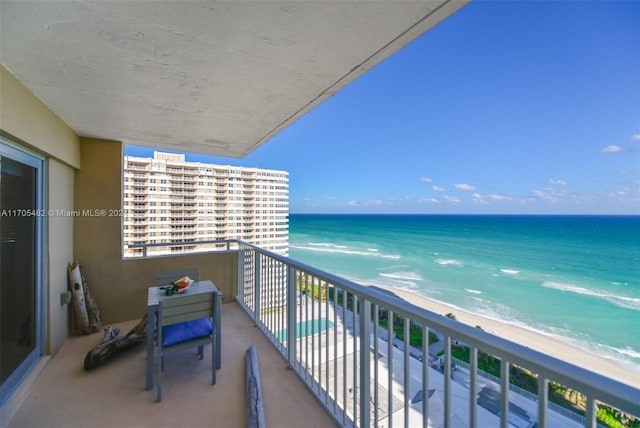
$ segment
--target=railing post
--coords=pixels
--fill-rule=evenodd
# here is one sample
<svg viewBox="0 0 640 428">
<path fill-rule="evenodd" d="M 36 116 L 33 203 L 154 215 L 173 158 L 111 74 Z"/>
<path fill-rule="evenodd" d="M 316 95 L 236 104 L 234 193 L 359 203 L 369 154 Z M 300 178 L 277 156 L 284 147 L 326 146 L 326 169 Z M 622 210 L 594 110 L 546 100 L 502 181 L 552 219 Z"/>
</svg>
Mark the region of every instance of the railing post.
<svg viewBox="0 0 640 428">
<path fill-rule="evenodd" d="M 423 427 L 427 428 L 428 424 L 428 414 L 429 416 L 428 403 L 429 367 L 429 329 L 427 326 L 423 326 L 422 331 L 423 338 L 422 349 L 422 382 L 423 398 L 422 403 L 423 423 Z"/>
<path fill-rule="evenodd" d="M 503 357 L 501 360 L 501 405 L 500 424 L 501 428 L 508 428 L 509 399 L 510 369 L 510 363 Z"/>
<path fill-rule="evenodd" d="M 596 428 L 597 424 L 597 414 L 596 403 L 593 397 L 588 395 L 586 398 L 586 404 L 585 423 L 585 427 L 590 428 Z"/>
<path fill-rule="evenodd" d="M 404 400 L 404 426 L 406 427 L 410 426 L 409 418 L 410 412 L 409 410 L 410 406 L 409 400 L 410 400 L 410 346 L 410 329 L 411 319 L 408 317 L 404 317 L 403 326 L 404 349 L 403 376 Z"/>
<path fill-rule="evenodd" d="M 360 354 L 360 377 L 359 381 L 360 385 L 360 427 L 370 427 L 370 417 L 371 413 L 370 408 L 371 403 L 370 380 L 371 379 L 370 366 L 371 332 L 371 302 L 363 298 L 360 310 L 359 318 Z M 358 310 L 354 306 L 354 311 Z"/>
<path fill-rule="evenodd" d="M 444 392 L 445 396 L 444 405 L 444 427 L 449 428 L 451 425 L 451 404 L 452 394 L 451 381 L 452 373 L 451 362 L 452 364 L 451 355 L 451 336 L 445 336 L 444 373 Z"/>
<path fill-rule="evenodd" d="M 548 395 L 548 387 L 549 383 L 547 378 L 539 374 L 538 385 L 538 415 L 537 428 L 547 428 L 547 417 Z"/>
<path fill-rule="evenodd" d="M 470 393 L 469 397 L 470 401 L 470 417 L 469 415 L 470 422 L 470 428 L 477 428 L 477 382 L 478 360 L 478 350 L 474 345 L 470 350 L 470 385 L 469 387 Z"/>
<path fill-rule="evenodd" d="M 260 309 L 261 279 L 261 272 L 260 253 L 256 250 L 254 253 L 254 317 L 256 324 L 261 325 Z"/>
<path fill-rule="evenodd" d="M 387 403 L 388 425 L 389 428 L 393 428 L 393 369 L 394 365 L 393 354 L 393 342 L 395 337 L 394 322 L 394 314 L 392 310 L 388 309 L 387 311 L 388 315 L 387 319 L 388 323 L 388 351 L 388 383 L 387 387 L 388 393 Z"/>
<path fill-rule="evenodd" d="M 245 287 L 244 280 L 244 269 L 245 271 L 244 260 L 245 253 L 243 249 L 238 249 L 237 254 L 237 299 L 245 305 L 244 285 Z"/>
<path fill-rule="evenodd" d="M 288 266 L 287 279 L 287 345 L 288 360 L 290 368 L 294 368 L 297 354 L 296 343 L 297 340 L 296 335 L 296 322 L 297 294 L 296 271 L 292 266 Z"/>
</svg>

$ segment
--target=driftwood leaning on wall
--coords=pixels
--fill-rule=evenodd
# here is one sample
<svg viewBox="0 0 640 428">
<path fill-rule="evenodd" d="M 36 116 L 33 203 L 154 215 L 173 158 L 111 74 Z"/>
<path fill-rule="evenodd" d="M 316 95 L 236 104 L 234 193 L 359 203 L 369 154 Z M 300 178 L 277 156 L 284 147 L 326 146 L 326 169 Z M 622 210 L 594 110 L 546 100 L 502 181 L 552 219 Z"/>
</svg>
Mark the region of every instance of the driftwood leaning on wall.
<svg viewBox="0 0 640 428">
<path fill-rule="evenodd" d="M 106 327 L 102 343 L 87 354 L 84 361 L 84 369 L 88 371 L 98 367 L 120 353 L 132 347 L 142 344 L 146 342 L 146 333 L 147 315 L 145 315 L 139 323 L 124 336 L 118 336 L 119 332 L 119 328 L 110 327 Z"/>
</svg>

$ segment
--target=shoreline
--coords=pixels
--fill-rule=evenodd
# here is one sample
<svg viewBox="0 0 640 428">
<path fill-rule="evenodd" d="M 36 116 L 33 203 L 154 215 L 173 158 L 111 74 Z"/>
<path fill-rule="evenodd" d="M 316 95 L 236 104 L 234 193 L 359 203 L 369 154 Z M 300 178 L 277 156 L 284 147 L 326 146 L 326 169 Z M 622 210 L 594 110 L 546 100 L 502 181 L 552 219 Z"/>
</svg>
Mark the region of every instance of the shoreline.
<svg viewBox="0 0 640 428">
<path fill-rule="evenodd" d="M 377 284 L 370 286 L 394 294 L 398 297 L 418 306 L 438 314 L 445 315 L 452 312 L 458 321 L 473 327 L 481 326 L 484 331 L 530 348 L 588 370 L 616 380 L 622 383 L 635 387 L 640 384 L 640 367 L 637 371 L 619 364 L 614 360 L 590 352 L 561 339 L 538 331 L 470 312 L 464 309 L 451 305 L 405 290 Z"/>
</svg>

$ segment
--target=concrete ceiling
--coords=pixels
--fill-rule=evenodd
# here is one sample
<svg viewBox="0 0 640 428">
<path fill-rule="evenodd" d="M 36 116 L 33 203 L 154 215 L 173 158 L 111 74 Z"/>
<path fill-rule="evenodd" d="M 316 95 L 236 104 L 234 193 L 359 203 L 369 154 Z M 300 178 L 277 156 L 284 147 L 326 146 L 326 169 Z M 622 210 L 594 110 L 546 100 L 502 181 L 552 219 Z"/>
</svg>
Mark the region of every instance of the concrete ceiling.
<svg viewBox="0 0 640 428">
<path fill-rule="evenodd" d="M 288 1 L 225 2 L 207 1 L 0 1 L 0 57 L 2 64 L 53 111 L 81 136 L 118 140 L 131 144 L 233 157 L 246 155 L 359 76 L 466 4 L 467 0 L 407 1 Z"/>
</svg>

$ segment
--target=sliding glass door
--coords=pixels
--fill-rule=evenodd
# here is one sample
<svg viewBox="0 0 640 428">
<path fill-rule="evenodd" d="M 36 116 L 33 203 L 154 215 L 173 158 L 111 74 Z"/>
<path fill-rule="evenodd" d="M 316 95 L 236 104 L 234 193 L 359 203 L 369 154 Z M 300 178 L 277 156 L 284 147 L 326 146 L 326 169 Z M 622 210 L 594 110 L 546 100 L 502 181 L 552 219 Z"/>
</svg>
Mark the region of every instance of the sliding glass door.
<svg viewBox="0 0 640 428">
<path fill-rule="evenodd" d="M 42 352 L 42 324 L 43 238 L 44 213 L 43 208 L 43 163 L 42 159 L 0 139 L 0 342 L 0 371 L 1 385 L 0 396 L 4 402 L 38 360 Z"/>
</svg>

